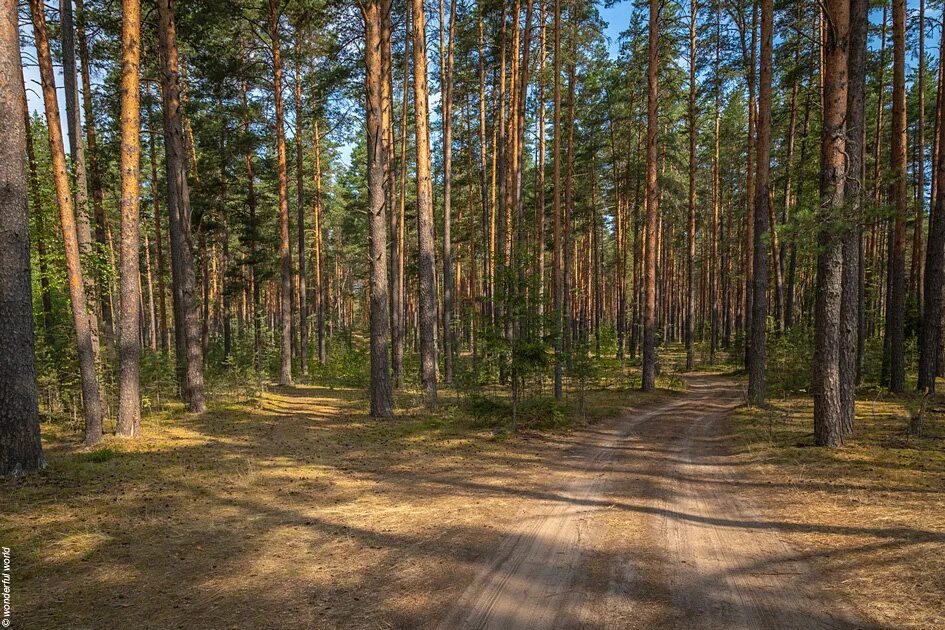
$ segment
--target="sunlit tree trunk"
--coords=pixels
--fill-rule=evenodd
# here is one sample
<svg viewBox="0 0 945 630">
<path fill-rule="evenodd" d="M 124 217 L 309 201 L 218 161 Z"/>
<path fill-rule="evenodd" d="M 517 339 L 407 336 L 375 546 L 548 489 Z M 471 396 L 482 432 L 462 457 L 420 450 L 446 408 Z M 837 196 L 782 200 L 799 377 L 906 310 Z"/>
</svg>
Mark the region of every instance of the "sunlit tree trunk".
<svg viewBox="0 0 945 630">
<path fill-rule="evenodd" d="M 69 291 L 76 337 L 85 417 L 85 444 L 90 445 L 100 443 L 102 436 L 102 413 L 99 386 L 96 370 L 92 328 L 86 297 L 73 203 L 67 171 L 53 67 L 42 0 L 29 0 L 34 31 L 37 61 L 40 71 L 56 199 L 59 208 Z M 19 126 L 18 108 L 15 122 Z M 17 67 L 16 76 L 21 71 Z M 19 162 L 23 159 L 20 153 Z"/>
<path fill-rule="evenodd" d="M 656 340 L 656 250 L 660 193 L 657 180 L 658 142 L 659 123 L 658 119 L 659 27 L 660 0 L 649 0 L 648 55 L 647 83 L 648 87 L 647 102 L 646 183 L 645 253 L 643 274 L 644 282 L 643 339 L 642 391 L 651 391 L 655 389 L 657 355 Z"/>
<path fill-rule="evenodd" d="M 383 124 L 383 76 L 381 48 L 384 40 L 382 13 L 390 8 L 388 0 L 371 0 L 362 5 L 365 26 L 366 108 L 368 160 L 367 168 L 368 182 L 370 270 L 370 336 L 371 358 L 370 410 L 372 417 L 389 418 L 393 416 L 388 352 L 389 330 L 389 299 L 388 292 L 386 199 L 384 191 L 387 154 L 386 141 L 388 134 Z"/>
<path fill-rule="evenodd" d="M 437 401 L 437 362 L 436 329 L 437 324 L 435 271 L 435 245 L 433 229 L 433 207 L 430 152 L 425 13 L 423 0 L 411 0 L 412 20 L 412 48 L 413 60 L 415 127 L 417 159 L 417 200 L 419 255 L 419 324 L 421 367 L 421 383 L 425 393 L 425 399 L 428 406 L 435 406 Z"/>
<path fill-rule="evenodd" d="M 822 446 L 839 446 L 843 439 L 840 393 L 840 323 L 843 253 L 837 227 L 842 219 L 846 174 L 846 150 L 845 129 L 848 83 L 848 52 L 850 29 L 850 0 L 827 0 L 823 10 L 832 22 L 826 31 L 823 82 L 823 126 L 821 139 L 821 200 L 819 212 L 820 228 L 818 242 L 813 373 L 815 442 Z"/>
<path fill-rule="evenodd" d="M 303 31 L 297 27 L 295 50 L 295 95 L 296 119 L 295 123 L 296 175 L 297 223 L 298 281 L 299 331 L 299 350 L 300 370 L 303 375 L 308 375 L 308 311 L 306 277 L 306 262 L 305 235 L 306 229 L 305 214 L 306 210 L 304 189 L 303 154 L 303 131 L 302 72 L 301 63 L 302 51 L 301 46 Z"/>
<path fill-rule="evenodd" d="M 281 285 L 280 306 L 281 355 L 279 385 L 291 385 L 293 380 L 292 371 L 292 341 L 293 337 L 292 324 L 293 315 L 292 280 L 292 258 L 290 244 L 286 145 L 284 123 L 284 109 L 282 93 L 282 67 L 280 49 L 280 0 L 268 0 L 268 10 L 267 14 L 272 56 L 274 110 L 275 116 L 277 185 L 279 209 L 279 252 Z"/>
<path fill-rule="evenodd" d="M 492 260 L 492 244 L 491 216 L 492 210 L 487 183 L 488 168 L 487 163 L 486 102 L 486 71 L 483 15 L 482 0 L 477 0 L 477 50 L 479 77 L 479 97 L 478 101 L 479 125 L 480 190 L 481 194 L 483 247 L 482 292 L 483 307 L 482 311 L 484 323 L 492 322 L 492 284 L 491 280 Z"/>
<path fill-rule="evenodd" d="M 140 432 L 140 340 L 139 336 L 141 291 L 139 265 L 139 231 L 140 103 L 139 78 L 140 38 L 140 0 L 122 0 L 120 104 L 120 156 L 121 194 L 120 205 L 121 227 L 120 252 L 120 306 L 118 332 L 119 384 L 119 405 L 116 434 L 126 437 L 136 437 Z"/>
<path fill-rule="evenodd" d="M 89 213 L 88 184 L 86 169 L 86 156 L 81 124 L 77 78 L 75 27 L 73 16 L 72 0 L 59 0 L 62 53 L 62 69 L 66 119 L 70 153 L 70 166 L 72 170 L 72 183 L 77 225 L 77 234 L 83 266 L 83 277 L 87 299 L 91 301 L 89 315 L 89 320 L 93 337 L 93 346 L 97 354 L 100 333 L 95 296 L 98 292 L 95 281 L 93 253 L 95 248 L 93 243 Z"/>
<path fill-rule="evenodd" d="M 716 6 L 716 25 L 714 59 L 714 83 L 713 87 L 714 113 L 713 157 L 712 172 L 712 197 L 711 254 L 710 266 L 711 270 L 710 291 L 711 314 L 710 319 L 710 362 L 714 363 L 719 343 L 720 326 L 722 317 L 719 279 L 722 263 L 719 259 L 721 176 L 720 169 L 720 137 L 721 115 L 720 95 L 721 89 L 720 64 L 721 34 L 721 7 Z"/>
</svg>

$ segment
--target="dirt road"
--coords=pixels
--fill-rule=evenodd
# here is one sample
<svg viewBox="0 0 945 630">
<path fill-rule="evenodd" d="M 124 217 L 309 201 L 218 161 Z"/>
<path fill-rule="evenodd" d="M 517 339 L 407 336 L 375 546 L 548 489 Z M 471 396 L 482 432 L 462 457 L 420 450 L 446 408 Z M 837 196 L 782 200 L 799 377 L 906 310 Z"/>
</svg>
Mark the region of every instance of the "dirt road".
<svg viewBox="0 0 945 630">
<path fill-rule="evenodd" d="M 467 628 L 831 628 L 862 627 L 850 609 L 824 588 L 803 559 L 782 541 L 778 528 L 791 526 L 765 518 L 756 495 L 744 493 L 739 471 L 730 458 L 724 418 L 743 399 L 738 385 L 719 377 L 694 376 L 686 394 L 575 434 L 561 461 L 549 462 L 546 484 L 523 497 L 515 528 L 497 542 L 494 552 L 439 626 L 444 629 Z"/>
</svg>

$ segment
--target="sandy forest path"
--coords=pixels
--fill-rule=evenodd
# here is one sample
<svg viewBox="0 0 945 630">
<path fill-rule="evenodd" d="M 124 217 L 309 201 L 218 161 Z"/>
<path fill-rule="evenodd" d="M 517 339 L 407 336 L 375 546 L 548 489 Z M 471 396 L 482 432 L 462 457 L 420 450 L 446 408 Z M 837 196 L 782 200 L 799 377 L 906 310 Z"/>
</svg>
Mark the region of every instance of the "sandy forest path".
<svg viewBox="0 0 945 630">
<path fill-rule="evenodd" d="M 726 417 L 743 400 L 739 385 L 719 376 L 690 376 L 688 392 L 679 397 L 657 403 L 573 435 L 573 444 L 558 462 L 549 462 L 549 474 L 543 486 L 523 498 L 514 529 L 496 542 L 494 551 L 439 625 L 440 629 L 470 628 L 829 628 L 862 627 L 850 609 L 824 589 L 803 558 L 786 545 L 779 534 L 779 523 L 763 517 L 757 496 L 749 496 L 729 453 Z"/>
</svg>

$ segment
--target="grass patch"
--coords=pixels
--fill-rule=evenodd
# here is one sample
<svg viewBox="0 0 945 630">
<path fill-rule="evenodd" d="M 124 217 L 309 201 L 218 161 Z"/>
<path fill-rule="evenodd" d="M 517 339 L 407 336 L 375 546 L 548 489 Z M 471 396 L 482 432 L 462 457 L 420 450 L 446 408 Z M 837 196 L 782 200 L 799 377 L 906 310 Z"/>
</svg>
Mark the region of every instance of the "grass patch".
<svg viewBox="0 0 945 630">
<path fill-rule="evenodd" d="M 105 447 L 82 454 L 78 459 L 82 461 L 93 463 L 105 463 L 119 456 L 117 452 L 111 448 Z"/>
</svg>

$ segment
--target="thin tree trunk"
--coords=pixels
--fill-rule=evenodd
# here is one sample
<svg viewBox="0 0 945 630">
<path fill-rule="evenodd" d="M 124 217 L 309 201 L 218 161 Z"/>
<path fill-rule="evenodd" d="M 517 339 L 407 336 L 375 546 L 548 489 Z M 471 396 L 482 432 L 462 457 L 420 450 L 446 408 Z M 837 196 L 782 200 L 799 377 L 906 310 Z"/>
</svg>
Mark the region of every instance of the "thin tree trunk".
<svg viewBox="0 0 945 630">
<path fill-rule="evenodd" d="M 95 306 L 97 290 L 94 274 L 92 273 L 94 248 L 89 217 L 88 188 L 85 149 L 82 134 L 78 95 L 75 34 L 72 6 L 72 0 L 60 0 L 60 23 L 62 43 L 62 68 L 67 130 L 70 148 L 70 161 L 77 226 L 77 234 L 84 272 L 83 277 L 87 299 L 93 301 L 90 305 L 89 320 L 93 338 L 93 346 L 97 355 L 100 334 L 98 318 Z"/>
<path fill-rule="evenodd" d="M 915 296 L 920 309 L 922 308 L 924 287 L 923 282 L 923 231 L 925 220 L 925 88 L 925 0 L 919 0 L 919 31 L 918 35 L 919 51 L 917 86 L 917 115 L 916 138 L 917 162 L 915 170 L 917 192 L 915 210 L 913 232 L 913 243 L 910 274 L 910 289 Z"/>
<path fill-rule="evenodd" d="M 658 145 L 658 122 L 659 26 L 660 0 L 649 0 L 648 55 L 647 82 L 648 86 L 647 109 L 646 188 L 646 226 L 644 268 L 643 351 L 642 391 L 651 391 L 655 389 L 657 355 L 656 340 L 656 250 L 660 194 L 657 177 Z"/>
<path fill-rule="evenodd" d="M 279 213 L 279 228 L 280 242 L 279 249 L 280 267 L 281 313 L 280 322 L 281 342 L 280 385 L 286 386 L 292 384 L 292 341 L 293 337 L 292 324 L 293 315 L 292 282 L 292 257 L 290 244 L 286 147 L 284 124 L 284 110 L 282 92 L 282 67 L 280 49 L 280 0 L 268 0 L 268 24 L 271 41 L 275 119 Z"/>
<path fill-rule="evenodd" d="M 399 208 L 391 211 L 398 215 L 397 230 L 394 236 L 396 240 L 394 288 L 396 312 L 392 321 L 395 325 L 393 340 L 394 387 L 403 389 L 404 383 L 403 364 L 406 317 L 405 286 L 405 249 L 406 227 L 407 163 L 409 83 L 410 35 L 411 24 L 410 13 L 410 6 L 406 6 L 407 16 L 404 27 L 403 84 L 401 122 L 400 155 L 400 191 Z"/>
<path fill-rule="evenodd" d="M 158 181 L 156 151 L 156 133 L 152 131 L 149 140 L 149 159 L 155 235 L 156 271 L 158 290 L 159 319 L 158 328 L 160 339 L 160 348 L 163 353 L 168 353 L 169 337 L 169 332 L 167 324 L 164 252 L 161 225 L 161 213 L 158 192 Z M 148 121 L 150 127 L 152 118 L 149 104 Z M 150 86 L 147 91 L 150 95 Z"/>
<path fill-rule="evenodd" d="M 95 240 L 100 250 L 106 249 L 108 245 L 107 236 L 107 220 L 104 208 L 104 192 L 101 180 L 101 175 L 97 152 L 97 140 L 92 99 L 91 77 L 88 45 L 85 27 L 86 20 L 83 0 L 75 0 L 76 16 L 76 31 L 82 83 L 82 91 L 86 141 L 89 182 L 93 212 L 95 220 Z M 108 279 L 104 269 L 98 270 L 99 300 L 103 323 L 101 330 L 107 348 L 113 344 L 114 321 L 111 307 L 111 292 Z"/>
<path fill-rule="evenodd" d="M 259 234 L 256 211 L 255 178 L 253 152 L 251 148 L 247 148 L 244 159 L 246 169 L 247 187 L 246 201 L 249 221 L 248 229 L 249 251 L 249 264 L 251 276 L 251 289 L 254 367 L 258 373 L 262 368 L 261 343 L 263 314 L 260 308 L 260 288 L 259 275 L 257 267 L 259 254 L 258 250 Z M 242 80 L 242 87 L 243 133 L 248 136 L 250 132 L 250 113 L 248 103 L 248 86 L 246 80 Z M 316 147 L 316 160 L 318 155 Z"/>
<path fill-rule="evenodd" d="M 295 131 L 296 167 L 298 279 L 299 333 L 299 350 L 300 370 L 303 375 L 308 375 L 308 312 L 306 278 L 305 219 L 305 198 L 303 182 L 304 175 L 303 166 L 303 152 L 302 131 L 303 111 L 301 79 L 302 72 L 301 63 L 302 52 L 301 45 L 303 32 L 297 28 L 296 34 L 295 57 L 295 85 L 296 127 Z"/>
<path fill-rule="evenodd" d="M 784 170 L 785 172 L 784 183 L 782 223 L 788 224 L 791 219 L 794 199 L 792 193 L 794 170 L 794 156 L 796 144 L 797 118 L 797 100 L 799 89 L 799 82 L 795 78 L 792 87 L 789 109 L 789 120 L 787 134 L 787 144 Z M 782 329 L 786 329 L 789 319 L 787 313 L 787 296 L 783 290 L 779 299 L 779 322 Z M 776 263 L 783 278 L 786 274 L 786 247 L 783 243 L 779 250 L 779 257 Z M 795 61 L 799 58 L 799 53 L 795 53 Z"/>
<path fill-rule="evenodd" d="M 145 276 L 147 284 L 148 320 L 147 336 L 149 348 L 153 352 L 157 352 L 159 344 L 159 330 L 157 320 L 157 308 L 154 293 L 153 269 L 150 251 L 150 241 L 147 231 L 147 224 L 145 220 L 141 230 L 144 243 L 145 263 Z"/>
<path fill-rule="evenodd" d="M 722 315 L 721 311 L 720 286 L 719 277 L 723 262 L 719 258 L 721 184 L 720 163 L 720 135 L 721 113 L 720 101 L 722 80 L 720 74 L 721 26 L 721 7 L 716 7 L 716 30 L 713 73 L 714 72 L 713 98 L 714 102 L 714 138 L 712 176 L 712 193 L 711 258 L 710 262 L 712 275 L 710 293 L 711 311 L 710 338 L 710 362 L 714 364 L 719 342 L 719 336 Z"/>
<path fill-rule="evenodd" d="M 535 300 L 538 336 L 544 337 L 545 333 L 546 294 L 545 287 L 545 216 L 546 212 L 545 173 L 546 147 L 546 98 L 544 73 L 546 53 L 546 23 L 545 2 L 539 2 L 539 29 L 537 105 L 536 135 L 537 135 L 535 166 L 536 177 L 535 240 L 535 270 L 537 281 L 537 292 Z M 618 326 L 618 347 L 622 341 L 621 332 Z M 611 137 L 613 137 L 613 130 L 611 126 Z"/>
<path fill-rule="evenodd" d="M 691 0 L 690 6 L 689 53 L 689 84 L 688 107 L 689 142 L 689 179 L 688 202 L 688 229 L 687 234 L 688 258 L 686 263 L 687 283 L 685 344 L 686 350 L 686 370 L 692 370 L 695 364 L 694 343 L 695 296 L 696 223 L 696 150 L 697 144 L 696 91 L 696 50 L 697 38 L 696 29 L 698 10 L 697 0 Z"/>
<path fill-rule="evenodd" d="M 444 380 L 450 384 L 453 379 L 453 359 L 454 347 L 452 318 L 453 284 L 451 238 L 452 128 L 453 75 L 454 55 L 454 41 L 456 10 L 456 0 L 450 0 L 448 31 L 445 27 L 446 22 L 444 0 L 440 0 L 440 43 L 441 89 L 444 96 L 441 100 L 443 131 L 443 203 L 444 213 L 443 236 L 443 320 Z"/>
<path fill-rule="evenodd" d="M 314 123 L 314 153 L 315 169 L 314 173 L 315 193 L 314 207 L 315 251 L 315 271 L 316 289 L 318 294 L 316 319 L 319 363 L 323 366 L 327 365 L 327 343 L 325 327 L 328 298 L 328 286 L 324 277 L 325 265 L 324 240 L 321 215 L 322 182 L 321 165 L 319 124 L 317 116 Z"/>
<path fill-rule="evenodd" d="M 553 263 L 552 290 L 555 312 L 554 336 L 555 348 L 554 383 L 554 395 L 557 400 L 562 398 L 562 388 L 564 355 L 563 351 L 564 293 L 564 283 L 562 241 L 561 190 L 561 52 L 560 48 L 561 38 L 561 0 L 554 0 L 554 51 L 553 140 Z"/>
<path fill-rule="evenodd" d="M 490 218 L 492 211 L 489 199 L 487 181 L 486 93 L 485 89 L 486 81 L 482 0 L 477 0 L 477 53 L 479 76 L 479 97 L 478 101 L 479 123 L 479 134 L 480 184 L 482 213 L 483 255 L 482 284 L 483 316 L 484 324 L 492 321 L 492 286 L 491 281 L 492 259 L 492 234 Z"/>
<path fill-rule="evenodd" d="M 907 140 L 905 66 L 905 45 L 906 15 L 905 0 L 893 0 L 893 32 L 894 54 L 892 132 L 891 143 L 891 173 L 890 194 L 895 207 L 891 248 L 890 287 L 887 303 L 889 328 L 886 333 L 889 356 L 889 391 L 901 394 L 905 384 L 904 327 L 906 281 L 905 274 L 906 225 L 908 209 L 907 176 Z"/>
<path fill-rule="evenodd" d="M 417 159 L 417 200 L 419 255 L 419 300 L 421 380 L 427 406 L 435 406 L 437 401 L 437 362 L 436 329 L 437 324 L 435 271 L 435 243 L 433 229 L 433 210 L 429 129 L 429 112 L 427 82 L 425 13 L 423 0 L 411 0 L 412 20 L 412 49 L 413 59 L 415 124 Z"/>
<path fill-rule="evenodd" d="M 42 0 L 29 0 L 34 30 L 36 53 L 41 77 L 55 192 L 59 208 L 69 289 L 76 337 L 85 416 L 85 445 L 94 445 L 102 440 L 102 413 L 98 379 L 96 373 L 93 337 L 82 272 L 76 222 L 67 171 L 53 67 Z M 20 117 L 16 115 L 17 125 Z M 21 71 L 17 68 L 17 77 Z M 22 153 L 18 161 L 22 162 Z"/>
</svg>

